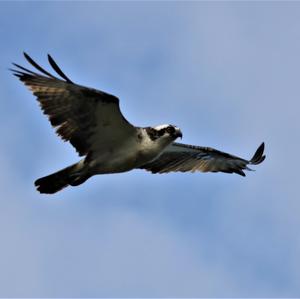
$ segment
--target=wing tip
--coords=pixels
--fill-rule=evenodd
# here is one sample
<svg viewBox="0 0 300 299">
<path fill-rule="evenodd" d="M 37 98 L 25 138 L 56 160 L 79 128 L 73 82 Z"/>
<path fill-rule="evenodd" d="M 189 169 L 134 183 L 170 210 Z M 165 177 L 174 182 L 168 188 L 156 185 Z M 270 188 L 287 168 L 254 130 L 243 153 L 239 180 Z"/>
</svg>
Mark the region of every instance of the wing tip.
<svg viewBox="0 0 300 299">
<path fill-rule="evenodd" d="M 23 52 L 23 56 L 27 59 L 25 60 L 29 60 L 32 58 L 24 51 Z"/>
<path fill-rule="evenodd" d="M 47 55 L 48 61 L 51 66 L 57 74 L 61 77 L 67 81 L 65 82 L 72 83 L 73 83 L 63 72 L 59 67 L 55 61 L 49 53 Z"/>
<path fill-rule="evenodd" d="M 23 50 L 23 54 L 28 63 L 32 65 L 32 66 L 43 74 L 49 77 L 55 79 L 59 79 L 48 72 L 38 64 L 24 51 Z M 59 76 L 67 82 L 69 83 L 73 83 L 62 71 L 58 66 L 57 64 L 51 56 L 50 54 L 47 54 L 49 63 L 50 65 Z M 41 76 L 41 75 L 31 71 L 15 63 L 12 63 L 14 66 L 26 72 L 26 73 L 16 70 L 10 69 L 17 77 L 21 77 L 17 75 L 16 74 L 16 73 L 20 73 L 24 75 L 24 74 L 29 73 L 36 76 Z"/>
<path fill-rule="evenodd" d="M 260 146 L 257 149 L 253 156 L 249 162 L 251 164 L 256 165 L 261 163 L 265 160 L 266 156 L 267 155 L 264 155 L 265 144 L 263 141 Z"/>
</svg>

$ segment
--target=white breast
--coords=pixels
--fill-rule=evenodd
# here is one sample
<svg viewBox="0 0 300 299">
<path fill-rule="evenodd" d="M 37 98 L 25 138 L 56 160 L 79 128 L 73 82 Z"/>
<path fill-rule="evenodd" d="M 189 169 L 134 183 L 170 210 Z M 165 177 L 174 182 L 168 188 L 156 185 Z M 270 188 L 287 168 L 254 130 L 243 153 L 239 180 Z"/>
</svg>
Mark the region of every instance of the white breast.
<svg viewBox="0 0 300 299">
<path fill-rule="evenodd" d="M 141 129 L 138 135 L 123 142 L 120 146 L 111 148 L 108 151 L 99 153 L 93 159 L 90 166 L 94 168 L 96 173 L 110 173 L 123 172 L 131 170 L 149 162 L 153 160 L 159 156 L 170 143 L 173 140 L 151 140 L 145 130 Z"/>
</svg>

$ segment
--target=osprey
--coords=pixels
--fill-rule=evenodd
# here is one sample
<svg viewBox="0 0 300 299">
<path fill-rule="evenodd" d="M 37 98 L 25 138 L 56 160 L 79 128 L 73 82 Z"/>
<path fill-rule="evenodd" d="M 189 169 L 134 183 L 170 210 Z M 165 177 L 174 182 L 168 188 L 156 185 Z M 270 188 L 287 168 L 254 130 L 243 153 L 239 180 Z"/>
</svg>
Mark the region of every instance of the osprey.
<svg viewBox="0 0 300 299">
<path fill-rule="evenodd" d="M 74 146 L 79 155 L 84 157 L 80 161 L 59 171 L 36 180 L 35 185 L 40 193 L 52 194 L 70 185 L 75 186 L 82 184 L 93 175 L 125 172 L 134 169 L 144 169 L 153 173 L 184 172 L 191 171 L 236 173 L 245 177 L 243 170 L 252 170 L 246 166 L 260 164 L 265 159 L 264 150 L 264 142 L 259 146 L 251 160 L 247 160 L 209 147 L 188 145 L 174 142 L 178 137 L 182 137 L 182 132 L 178 127 L 168 124 L 151 127 L 135 127 L 125 119 L 120 110 L 118 97 L 108 93 L 76 84 L 65 75 L 50 55 L 48 55 L 48 60 L 53 69 L 61 78 L 56 77 L 41 67 L 28 55 L 24 53 L 26 60 L 40 73 L 34 72 L 17 64 L 13 63 L 16 68 L 11 70 L 33 93 L 37 98 L 43 111 L 48 117 L 52 126 L 56 128 L 56 132 L 63 140 L 68 141 Z"/>
</svg>

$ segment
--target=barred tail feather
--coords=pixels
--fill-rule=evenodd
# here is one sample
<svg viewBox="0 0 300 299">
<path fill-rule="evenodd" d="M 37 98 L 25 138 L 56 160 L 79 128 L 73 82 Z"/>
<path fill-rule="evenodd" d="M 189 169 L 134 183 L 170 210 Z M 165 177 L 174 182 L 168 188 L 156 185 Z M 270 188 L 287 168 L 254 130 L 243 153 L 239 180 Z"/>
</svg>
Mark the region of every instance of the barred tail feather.
<svg viewBox="0 0 300 299">
<path fill-rule="evenodd" d="M 51 194 L 55 193 L 70 185 L 75 186 L 79 185 L 86 181 L 90 176 L 84 175 L 80 172 L 80 164 L 76 163 L 59 171 L 44 177 L 37 179 L 34 183 L 37 189 L 40 193 Z"/>
</svg>

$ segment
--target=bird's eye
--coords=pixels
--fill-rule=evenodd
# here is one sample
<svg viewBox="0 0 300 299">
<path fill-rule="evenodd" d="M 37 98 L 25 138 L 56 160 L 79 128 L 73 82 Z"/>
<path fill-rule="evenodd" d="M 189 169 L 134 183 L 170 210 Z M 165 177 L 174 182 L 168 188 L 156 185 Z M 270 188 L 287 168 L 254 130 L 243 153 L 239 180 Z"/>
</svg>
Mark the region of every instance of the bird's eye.
<svg viewBox="0 0 300 299">
<path fill-rule="evenodd" d="M 166 131 L 168 132 L 166 133 L 173 134 L 175 132 L 175 128 L 171 126 L 169 126 L 170 127 L 167 127 Z"/>
</svg>

